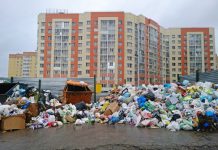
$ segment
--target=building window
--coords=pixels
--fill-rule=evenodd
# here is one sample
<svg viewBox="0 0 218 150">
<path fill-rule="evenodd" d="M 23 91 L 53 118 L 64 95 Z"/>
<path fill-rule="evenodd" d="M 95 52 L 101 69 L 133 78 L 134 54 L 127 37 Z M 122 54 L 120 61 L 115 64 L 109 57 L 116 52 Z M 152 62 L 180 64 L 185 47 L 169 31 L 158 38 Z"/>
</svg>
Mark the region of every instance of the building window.
<svg viewBox="0 0 218 150">
<path fill-rule="evenodd" d="M 82 57 L 78 57 L 78 61 L 82 61 Z"/>
<path fill-rule="evenodd" d="M 78 75 L 82 75 L 82 71 L 78 71 Z"/>
<path fill-rule="evenodd" d="M 128 28 L 127 31 L 128 33 L 132 33 L 132 29 L 130 28 Z"/>
<path fill-rule="evenodd" d="M 86 50 L 86 53 L 90 53 L 90 49 L 88 47 Z"/>
<path fill-rule="evenodd" d="M 127 82 L 132 82 L 132 78 L 127 78 Z"/>
<path fill-rule="evenodd" d="M 132 57 L 131 56 L 127 56 L 127 60 L 132 60 Z"/>
<path fill-rule="evenodd" d="M 131 63 L 127 63 L 127 67 L 130 68 L 132 68 L 132 64 Z"/>
<path fill-rule="evenodd" d="M 175 63 L 172 63 L 172 66 L 175 66 Z"/>
<path fill-rule="evenodd" d="M 52 26 L 52 22 L 48 22 L 48 26 Z"/>
<path fill-rule="evenodd" d="M 48 47 L 51 47 L 51 43 L 48 43 Z"/>
<path fill-rule="evenodd" d="M 90 46 L 90 42 L 88 42 L 90 41 L 86 42 L 86 46 Z"/>
<path fill-rule="evenodd" d="M 128 40 L 132 40 L 132 36 L 130 35 L 128 35 L 127 38 Z"/>
<path fill-rule="evenodd" d="M 175 60 L 175 57 L 172 57 L 172 60 Z"/>
<path fill-rule="evenodd" d="M 132 47 L 132 43 L 131 42 L 127 42 L 127 46 L 130 47 Z"/>
<path fill-rule="evenodd" d="M 132 26 L 132 22 L 131 21 L 127 21 L 127 25 L 130 26 Z"/>
<path fill-rule="evenodd" d="M 90 60 L 90 56 L 88 54 L 86 57 L 86 60 Z"/>
<path fill-rule="evenodd" d="M 122 24 L 122 20 L 120 20 L 119 19 L 118 24 Z"/>
<path fill-rule="evenodd" d="M 119 33 L 118 38 L 121 39 L 122 37 L 121 33 L 120 35 Z"/>
<path fill-rule="evenodd" d="M 44 36 L 41 36 L 41 40 L 44 40 Z"/>
<path fill-rule="evenodd" d="M 83 39 L 82 36 L 78 36 L 80 37 L 77 39 L 82 40 Z"/>
<path fill-rule="evenodd" d="M 78 64 L 78 68 L 82 68 L 82 64 Z"/>
<path fill-rule="evenodd" d="M 49 34 L 52 34 L 52 30 L 50 28 L 48 31 Z"/>
<path fill-rule="evenodd" d="M 72 29 L 72 34 L 76 33 L 76 30 Z"/>
<path fill-rule="evenodd" d="M 90 32 L 90 27 L 87 27 L 86 30 L 88 32 Z"/>
<path fill-rule="evenodd" d="M 82 43 L 79 43 L 78 46 L 81 47 L 82 47 Z"/>
<path fill-rule="evenodd" d="M 48 36 L 48 40 L 52 40 L 52 36 Z"/>
<path fill-rule="evenodd" d="M 45 30 L 43 29 L 41 29 L 41 33 L 44 33 Z"/>
<path fill-rule="evenodd" d="M 86 70 L 86 74 L 89 74 L 90 72 L 90 70 Z"/>
<path fill-rule="evenodd" d="M 130 54 L 132 54 L 132 50 L 131 49 L 127 49 L 127 53 Z"/>
<path fill-rule="evenodd" d="M 122 32 L 122 28 L 120 26 L 118 29 L 118 32 Z"/>
<path fill-rule="evenodd" d="M 96 42 L 94 42 L 94 46 L 97 46 L 99 44 Z"/>
<path fill-rule="evenodd" d="M 45 22 L 41 22 L 41 26 L 44 27 L 45 26 Z"/>
<path fill-rule="evenodd" d="M 72 22 L 72 26 L 75 26 L 77 24 L 74 22 Z"/>
<path fill-rule="evenodd" d="M 172 46 L 172 49 L 175 49 L 175 46 Z"/>
<path fill-rule="evenodd" d="M 132 70 L 127 70 L 127 74 L 130 75 L 132 75 Z"/>
<path fill-rule="evenodd" d="M 82 54 L 82 50 L 78 50 L 78 54 Z"/>
<path fill-rule="evenodd" d="M 79 32 L 80 34 L 83 33 L 83 29 L 79 29 Z"/>
<path fill-rule="evenodd" d="M 79 25 L 80 27 L 83 26 L 83 22 L 79 22 Z"/>
<path fill-rule="evenodd" d="M 90 65 L 90 63 L 86 63 L 86 67 L 89 67 Z"/>
<path fill-rule="evenodd" d="M 88 25 L 90 25 L 90 20 L 89 20 L 85 23 Z"/>
<path fill-rule="evenodd" d="M 86 37 L 88 39 L 90 39 L 90 34 L 87 34 Z"/>
</svg>

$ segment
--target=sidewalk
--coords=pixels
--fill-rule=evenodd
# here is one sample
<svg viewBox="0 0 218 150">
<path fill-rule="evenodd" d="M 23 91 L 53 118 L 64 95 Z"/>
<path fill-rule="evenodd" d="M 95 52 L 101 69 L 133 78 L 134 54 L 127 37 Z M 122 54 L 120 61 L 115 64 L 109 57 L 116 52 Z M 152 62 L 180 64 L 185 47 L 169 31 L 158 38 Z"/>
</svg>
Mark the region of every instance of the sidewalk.
<svg viewBox="0 0 218 150">
<path fill-rule="evenodd" d="M 155 149 L 218 149 L 218 145 L 217 140 L 218 136 L 218 132 L 214 133 L 206 133 L 189 131 L 185 131 L 171 132 L 166 129 L 156 129 L 140 128 L 132 127 L 128 125 L 112 125 L 102 124 L 88 125 L 76 126 L 72 124 L 68 124 L 60 128 L 54 128 L 34 130 L 29 129 L 16 131 L 12 132 L 0 133 L 0 141 L 1 149 L 9 150 L 14 149 L 29 149 L 27 150 L 36 149 L 100 149 Z"/>
</svg>

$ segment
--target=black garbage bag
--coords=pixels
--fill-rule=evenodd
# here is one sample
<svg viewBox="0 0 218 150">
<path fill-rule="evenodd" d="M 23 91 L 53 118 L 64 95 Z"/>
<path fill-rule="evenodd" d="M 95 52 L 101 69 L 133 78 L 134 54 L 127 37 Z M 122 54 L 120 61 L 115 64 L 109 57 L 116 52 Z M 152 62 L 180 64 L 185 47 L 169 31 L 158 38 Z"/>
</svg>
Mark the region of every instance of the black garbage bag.
<svg viewBox="0 0 218 150">
<path fill-rule="evenodd" d="M 146 95 L 145 93 L 145 97 L 144 95 L 145 98 L 150 100 L 153 101 L 155 100 L 155 96 L 153 92 L 149 91 Z"/>
<path fill-rule="evenodd" d="M 171 121 L 175 121 L 180 118 L 182 117 L 178 114 L 173 114 L 173 116 L 171 120 Z"/>
<path fill-rule="evenodd" d="M 75 106 L 77 110 L 86 110 L 87 108 L 86 104 L 82 101 L 83 102 L 76 103 Z"/>
</svg>

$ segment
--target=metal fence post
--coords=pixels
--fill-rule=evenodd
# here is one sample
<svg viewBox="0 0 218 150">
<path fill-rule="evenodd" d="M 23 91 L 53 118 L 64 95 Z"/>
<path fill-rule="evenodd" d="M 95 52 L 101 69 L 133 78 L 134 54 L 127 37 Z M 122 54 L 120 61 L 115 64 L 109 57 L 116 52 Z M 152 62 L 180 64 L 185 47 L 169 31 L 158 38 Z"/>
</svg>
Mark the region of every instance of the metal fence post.
<svg viewBox="0 0 218 150">
<path fill-rule="evenodd" d="M 177 74 L 177 81 L 180 82 L 180 74 Z"/>
<path fill-rule="evenodd" d="M 14 79 L 13 81 L 13 77 L 11 77 L 11 83 L 13 83 Z"/>
<path fill-rule="evenodd" d="M 94 103 L 96 103 L 96 75 L 94 75 Z"/>
<path fill-rule="evenodd" d="M 199 80 L 199 70 L 196 70 L 196 82 L 200 81 Z"/>
<path fill-rule="evenodd" d="M 41 79 L 39 79 L 38 84 L 39 95 L 38 96 L 38 102 L 40 100 L 41 88 Z"/>
</svg>

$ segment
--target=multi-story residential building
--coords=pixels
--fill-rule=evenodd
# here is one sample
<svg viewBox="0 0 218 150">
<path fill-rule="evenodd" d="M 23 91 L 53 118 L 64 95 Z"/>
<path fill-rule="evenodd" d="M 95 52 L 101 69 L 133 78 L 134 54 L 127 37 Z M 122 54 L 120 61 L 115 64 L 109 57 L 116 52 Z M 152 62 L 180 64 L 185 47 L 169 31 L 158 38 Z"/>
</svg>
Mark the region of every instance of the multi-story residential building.
<svg viewBox="0 0 218 150">
<path fill-rule="evenodd" d="M 167 29 L 164 29 L 165 36 L 168 37 L 169 47 L 169 60 L 170 76 L 171 82 L 176 81 L 177 81 L 177 75 L 185 75 L 192 74 L 196 73 L 196 70 L 203 72 L 211 71 L 216 69 L 216 57 L 215 44 L 214 29 L 212 28 L 171 28 Z"/>
<path fill-rule="evenodd" d="M 75 14 L 65 14 L 61 13 L 55 14 L 46 13 L 38 15 L 38 60 L 37 73 L 38 77 L 93 77 L 95 73 L 97 76 L 97 81 L 103 84 L 103 87 L 118 84 L 131 83 L 131 84 L 154 83 L 161 83 L 166 81 L 165 77 L 162 75 L 162 71 L 160 39 L 160 26 L 154 21 L 143 16 L 137 16 L 130 13 L 118 12 L 89 12 L 91 13 Z"/>
<path fill-rule="evenodd" d="M 214 69 L 215 63 L 213 58 L 214 54 L 214 32 L 212 28 L 172 28 L 166 29 L 162 27 L 154 21 L 141 15 L 137 16 L 131 13 L 117 12 L 87 12 L 79 14 L 57 13 L 43 13 L 39 14 L 38 19 L 37 66 L 37 76 L 47 78 L 84 77 L 90 77 L 97 76 L 97 81 L 103 84 L 103 87 L 111 87 L 116 84 L 121 85 L 125 83 L 130 83 L 135 85 L 142 84 L 155 84 L 173 81 L 177 80 L 177 74 L 183 75 L 193 73 L 197 68 L 205 71 Z"/>
<path fill-rule="evenodd" d="M 8 72 L 8 76 L 11 77 L 36 77 L 36 54 L 38 53 L 34 52 L 23 52 L 23 54 L 9 54 L 9 59 Z"/>
</svg>

